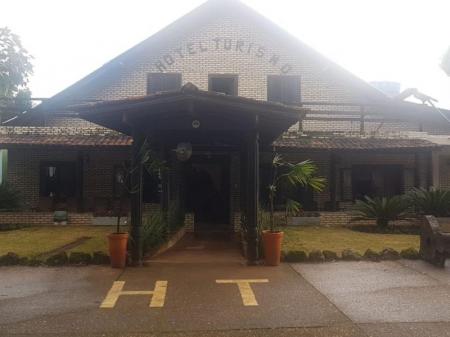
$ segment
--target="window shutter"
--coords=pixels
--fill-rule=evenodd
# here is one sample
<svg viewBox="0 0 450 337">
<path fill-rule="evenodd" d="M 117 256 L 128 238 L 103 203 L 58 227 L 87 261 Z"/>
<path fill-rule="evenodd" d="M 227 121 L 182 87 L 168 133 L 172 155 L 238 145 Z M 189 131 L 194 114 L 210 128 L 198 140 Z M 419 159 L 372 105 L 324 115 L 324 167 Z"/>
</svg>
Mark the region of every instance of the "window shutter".
<svg viewBox="0 0 450 337">
<path fill-rule="evenodd" d="M 148 75 L 147 88 L 147 94 L 153 94 L 159 92 L 179 90 L 181 87 L 181 73 L 152 73 Z"/>
<path fill-rule="evenodd" d="M 299 76 L 290 76 L 272 75 L 268 77 L 268 89 L 267 93 L 268 101 L 277 102 L 287 104 L 301 104 L 301 85 Z"/>
</svg>

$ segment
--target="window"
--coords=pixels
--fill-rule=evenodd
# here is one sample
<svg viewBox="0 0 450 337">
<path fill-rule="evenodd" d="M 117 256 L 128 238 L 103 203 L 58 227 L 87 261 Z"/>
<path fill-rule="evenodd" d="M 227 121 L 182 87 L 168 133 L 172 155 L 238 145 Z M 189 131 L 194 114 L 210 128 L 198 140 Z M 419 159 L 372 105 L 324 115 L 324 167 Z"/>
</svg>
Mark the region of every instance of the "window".
<svg viewBox="0 0 450 337">
<path fill-rule="evenodd" d="M 147 94 L 153 94 L 159 92 L 179 90 L 181 87 L 182 78 L 180 73 L 149 73 L 147 81 Z"/>
<path fill-rule="evenodd" d="M 268 101 L 276 102 L 286 104 L 292 105 L 301 104 L 301 97 L 300 76 L 271 75 L 267 79 L 267 97 Z"/>
<path fill-rule="evenodd" d="M 238 79 L 237 75 L 209 75 L 209 91 L 211 91 L 228 95 L 237 96 L 238 94 Z"/>
<path fill-rule="evenodd" d="M 374 197 L 387 197 L 402 194 L 404 189 L 403 185 L 403 167 L 400 165 L 356 165 L 352 167 L 352 183 L 353 199 L 361 199 L 365 196 Z"/>
<path fill-rule="evenodd" d="M 64 199 L 76 196 L 77 185 L 76 176 L 76 162 L 45 162 L 41 164 L 40 171 L 40 195 L 44 197 L 55 197 L 59 199 Z"/>
</svg>

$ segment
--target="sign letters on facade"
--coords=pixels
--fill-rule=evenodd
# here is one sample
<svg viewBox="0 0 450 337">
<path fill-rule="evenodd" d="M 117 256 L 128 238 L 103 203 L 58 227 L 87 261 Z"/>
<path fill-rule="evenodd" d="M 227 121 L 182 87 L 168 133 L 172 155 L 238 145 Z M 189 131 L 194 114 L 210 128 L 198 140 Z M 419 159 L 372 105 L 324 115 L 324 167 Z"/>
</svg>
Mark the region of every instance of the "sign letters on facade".
<svg viewBox="0 0 450 337">
<path fill-rule="evenodd" d="M 205 53 L 209 51 L 232 52 L 236 53 L 247 54 L 257 59 L 263 60 L 275 67 L 278 67 L 282 74 L 288 74 L 292 69 L 292 65 L 283 61 L 281 56 L 271 51 L 266 46 L 242 40 L 236 40 L 229 38 L 223 38 L 217 37 L 210 40 L 187 43 L 183 46 L 173 49 L 173 51 L 165 54 L 156 62 L 154 66 L 158 71 L 163 72 L 167 71 L 173 64 L 180 60 L 188 57 Z"/>
</svg>

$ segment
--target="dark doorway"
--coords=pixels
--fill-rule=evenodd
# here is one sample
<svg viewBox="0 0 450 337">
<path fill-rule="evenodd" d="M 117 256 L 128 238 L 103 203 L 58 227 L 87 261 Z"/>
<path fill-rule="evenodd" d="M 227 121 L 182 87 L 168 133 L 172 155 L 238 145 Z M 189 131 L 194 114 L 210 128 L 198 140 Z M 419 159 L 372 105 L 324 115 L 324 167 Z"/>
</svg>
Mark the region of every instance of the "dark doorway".
<svg viewBox="0 0 450 337">
<path fill-rule="evenodd" d="M 186 182 L 187 191 L 186 196 L 186 205 L 187 211 L 195 213 L 195 231 L 223 231 L 229 229 L 230 217 L 230 162 L 228 157 L 222 156 L 194 156 L 187 167 Z"/>
<path fill-rule="evenodd" d="M 352 167 L 352 179 L 353 195 L 354 199 L 361 199 L 365 196 L 374 197 L 389 197 L 402 194 L 404 192 L 403 181 L 403 166 L 399 165 L 356 165 Z"/>
</svg>

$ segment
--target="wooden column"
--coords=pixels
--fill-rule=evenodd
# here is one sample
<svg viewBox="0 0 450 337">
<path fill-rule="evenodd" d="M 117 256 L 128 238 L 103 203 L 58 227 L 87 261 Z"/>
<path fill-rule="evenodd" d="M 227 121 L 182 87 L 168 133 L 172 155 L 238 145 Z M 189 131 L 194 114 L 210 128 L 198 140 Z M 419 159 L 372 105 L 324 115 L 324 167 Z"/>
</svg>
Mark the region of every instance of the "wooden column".
<svg viewBox="0 0 450 337">
<path fill-rule="evenodd" d="M 258 257 L 258 215 L 259 193 L 259 135 L 256 129 L 249 132 L 247 140 L 247 180 L 242 182 L 247 185 L 247 193 L 246 197 L 247 201 L 248 242 L 247 262 L 250 265 L 256 264 Z"/>
<path fill-rule="evenodd" d="M 142 224 L 143 191 L 143 167 L 139 153 L 143 143 L 144 143 L 144 138 L 141 134 L 133 133 L 132 157 L 131 160 L 133 171 L 131 174 L 131 186 L 132 190 L 131 197 L 131 227 L 130 232 L 132 240 L 131 241 L 131 256 L 133 265 L 138 266 L 142 265 L 143 249 Z"/>
<path fill-rule="evenodd" d="M 329 184 L 330 200 L 330 210 L 333 211 L 337 211 L 336 185 L 337 181 L 336 176 L 336 154 L 331 152 L 330 161 Z"/>
</svg>

